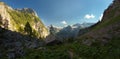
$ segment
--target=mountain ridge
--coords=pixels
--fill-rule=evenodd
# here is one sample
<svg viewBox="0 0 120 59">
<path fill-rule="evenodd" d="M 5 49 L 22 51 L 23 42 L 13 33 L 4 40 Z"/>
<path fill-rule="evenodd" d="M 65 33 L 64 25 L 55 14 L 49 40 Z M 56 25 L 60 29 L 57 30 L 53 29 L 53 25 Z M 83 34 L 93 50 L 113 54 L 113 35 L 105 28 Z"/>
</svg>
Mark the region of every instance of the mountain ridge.
<svg viewBox="0 0 120 59">
<path fill-rule="evenodd" d="M 87 28 L 90 29 L 89 32 L 85 33 L 85 34 L 81 36 L 80 35 L 78 39 L 80 39 L 83 44 L 91 45 L 94 41 L 98 41 L 101 43 L 99 44 L 104 44 L 106 41 L 106 43 L 110 41 L 111 40 L 115 39 L 115 37 L 118 38 L 120 37 L 119 35 L 120 33 L 119 31 L 120 27 L 119 26 L 120 22 L 119 18 L 120 20 L 120 12 L 119 14 L 120 6 L 120 1 L 118 0 L 114 0 L 112 4 L 104 11 L 104 14 L 102 20 L 95 25 L 91 28 Z"/>
<path fill-rule="evenodd" d="M 34 54 L 37 54 L 38 58 L 53 59 L 60 59 L 58 58 L 65 59 L 119 59 L 120 57 L 120 45 L 119 47 L 120 39 L 120 25 L 119 27 L 120 23 L 120 0 L 114 0 L 112 4 L 104 11 L 102 20 L 95 24 L 90 27 L 84 29 L 82 29 L 87 31 L 83 32 L 85 34 L 79 35 L 74 41 L 72 38 L 66 42 L 60 45 L 58 45 L 54 42 L 50 43 L 53 44 L 55 45 L 53 46 L 49 46 L 45 48 L 47 48 L 47 52 L 46 50 L 39 51 L 41 50 L 33 50 L 37 52 L 35 52 L 28 54 L 30 56 L 28 57 L 27 55 L 25 58 L 34 58 L 36 55 L 34 57 L 30 57 L 31 56 Z M 48 55 L 45 57 L 43 57 L 43 55 Z M 42 53 L 44 54 L 41 54 Z"/>
<path fill-rule="evenodd" d="M 12 31 L 6 30 L 2 28 L 2 30 L 0 27 L 0 46 L 2 50 L 0 50 L 0 56 L 6 57 L 10 59 L 18 58 L 23 59 L 58 59 L 119 59 L 120 57 L 120 45 L 119 47 L 120 39 L 120 4 L 120 0 L 114 0 L 112 4 L 109 6 L 108 7 L 104 12 L 102 20 L 95 24 L 89 27 L 85 28 L 79 31 L 86 30 L 82 32 L 84 33 L 77 32 L 80 34 L 77 38 L 73 39 L 73 38 L 68 39 L 64 39 L 67 40 L 65 42 L 63 38 L 63 42 L 61 41 L 57 41 L 58 38 L 56 38 L 53 29 L 54 31 L 54 27 L 51 26 L 52 29 L 48 38 L 55 39 L 55 40 L 50 43 L 46 46 L 46 44 L 41 45 L 40 41 L 36 38 L 29 37 L 29 35 L 25 36 L 20 34 L 19 36 L 18 33 Z M 24 25 L 26 26 L 25 29 L 27 31 L 31 34 L 31 30 L 27 30 L 32 28 L 29 26 L 31 25 L 30 22 L 26 22 L 28 23 Z M 72 28 L 71 26 L 67 26 L 68 30 L 64 30 L 67 31 L 72 30 Z M 17 13 L 18 12 L 12 12 L 11 14 L 13 15 Z M 7 28 L 6 25 L 7 27 L 6 21 L 4 24 L 5 26 L 3 27 Z M 52 45 L 53 46 L 48 46 L 48 45 Z M 29 13 L 27 14 L 24 15 L 28 15 Z M 31 15 L 29 16 L 34 16 L 32 15 L 30 14 Z M 25 17 L 21 18 L 24 19 L 24 18 Z M 26 54 L 24 53 L 25 51 L 26 53 Z M 46 42 L 41 42 L 44 43 Z M 1 20 L 1 16 L 0 18 Z M 27 20 L 29 20 L 28 18 Z M 37 19 L 36 21 L 38 21 Z M 2 59 L 4 59 L 3 57 Z M 40 45 L 42 46 L 39 46 Z"/>
<path fill-rule="evenodd" d="M 0 2 L 0 8 L 2 9 L 0 9 L 1 25 L 0 26 L 3 28 L 9 29 L 13 31 L 15 31 L 25 34 L 28 32 L 25 32 L 25 26 L 28 22 L 29 24 L 27 25 L 30 25 L 31 29 L 31 33 L 32 31 L 31 36 L 35 36 L 39 38 L 44 38 L 49 34 L 48 30 L 37 15 L 37 14 L 33 9 L 27 8 L 20 9 L 18 10 L 19 9 L 14 9 L 7 5 L 3 2 Z"/>
</svg>

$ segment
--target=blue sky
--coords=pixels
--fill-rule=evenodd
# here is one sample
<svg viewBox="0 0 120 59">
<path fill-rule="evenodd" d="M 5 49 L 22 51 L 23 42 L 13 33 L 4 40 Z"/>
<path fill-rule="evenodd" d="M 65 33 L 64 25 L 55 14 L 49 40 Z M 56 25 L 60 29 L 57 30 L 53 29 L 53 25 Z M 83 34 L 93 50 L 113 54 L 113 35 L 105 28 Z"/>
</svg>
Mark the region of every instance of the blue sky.
<svg viewBox="0 0 120 59">
<path fill-rule="evenodd" d="M 56 26 L 62 26 L 71 25 L 77 23 L 92 22 L 96 22 L 100 19 L 100 15 L 101 17 L 104 11 L 112 2 L 112 0 L 0 0 L 2 1 L 9 5 L 10 6 L 14 8 L 32 8 L 36 11 L 38 15 L 41 19 L 44 24 L 48 26 L 48 25 L 52 24 Z"/>
</svg>

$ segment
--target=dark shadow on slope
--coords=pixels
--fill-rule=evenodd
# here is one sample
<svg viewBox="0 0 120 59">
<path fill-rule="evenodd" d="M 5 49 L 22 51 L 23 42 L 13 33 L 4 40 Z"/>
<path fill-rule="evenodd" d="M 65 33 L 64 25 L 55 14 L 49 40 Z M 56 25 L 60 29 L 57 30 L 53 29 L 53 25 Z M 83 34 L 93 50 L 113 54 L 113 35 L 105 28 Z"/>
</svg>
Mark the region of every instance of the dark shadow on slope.
<svg viewBox="0 0 120 59">
<path fill-rule="evenodd" d="M 44 42 L 34 37 L 30 37 L 29 35 L 24 35 L 20 34 L 20 33 L 5 29 L 0 27 L 0 58 L 5 58 L 3 57 L 11 59 L 20 57 L 25 55 L 25 49 L 30 48 L 37 48 L 44 45 Z"/>
</svg>

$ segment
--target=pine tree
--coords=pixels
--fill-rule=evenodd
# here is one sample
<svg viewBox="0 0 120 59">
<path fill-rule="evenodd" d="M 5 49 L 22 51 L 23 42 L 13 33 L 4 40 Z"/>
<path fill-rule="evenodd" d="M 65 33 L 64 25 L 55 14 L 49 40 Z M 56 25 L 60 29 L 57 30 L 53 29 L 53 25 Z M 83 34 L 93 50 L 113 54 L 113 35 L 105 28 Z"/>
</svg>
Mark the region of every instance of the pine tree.
<svg viewBox="0 0 120 59">
<path fill-rule="evenodd" d="M 24 29 L 27 34 L 31 36 L 32 36 L 32 29 L 29 23 L 30 22 L 27 22 Z"/>
<path fill-rule="evenodd" d="M 0 25 L 2 25 L 2 16 L 0 14 Z"/>
</svg>

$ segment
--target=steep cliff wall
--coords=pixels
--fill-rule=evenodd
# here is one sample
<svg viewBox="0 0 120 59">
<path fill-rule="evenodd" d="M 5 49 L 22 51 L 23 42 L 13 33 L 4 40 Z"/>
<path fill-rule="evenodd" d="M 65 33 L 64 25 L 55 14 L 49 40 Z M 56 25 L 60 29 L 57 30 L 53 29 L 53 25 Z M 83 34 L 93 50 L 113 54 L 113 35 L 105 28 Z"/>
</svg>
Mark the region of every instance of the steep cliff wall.
<svg viewBox="0 0 120 59">
<path fill-rule="evenodd" d="M 39 38 L 45 38 L 49 33 L 47 29 L 40 19 L 37 15 L 35 11 L 32 9 L 28 8 L 18 9 L 14 9 L 5 4 L 6 3 L 0 2 L 0 25 L 3 29 L 4 28 L 14 31 L 19 32 L 23 34 L 25 34 Z"/>
</svg>

